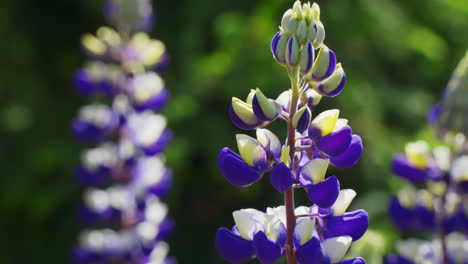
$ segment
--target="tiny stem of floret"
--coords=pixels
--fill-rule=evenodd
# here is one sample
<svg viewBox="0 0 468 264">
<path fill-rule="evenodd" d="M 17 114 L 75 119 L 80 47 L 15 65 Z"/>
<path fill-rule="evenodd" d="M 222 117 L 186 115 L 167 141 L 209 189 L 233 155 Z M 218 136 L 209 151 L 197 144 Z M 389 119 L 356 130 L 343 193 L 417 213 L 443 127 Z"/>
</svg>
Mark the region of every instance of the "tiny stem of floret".
<svg viewBox="0 0 468 264">
<path fill-rule="evenodd" d="M 313 147 L 312 145 L 302 145 L 304 146 L 300 146 L 296 147 L 296 152 L 300 151 L 307 150 Z"/>
<path fill-rule="evenodd" d="M 445 225 L 444 221 L 446 216 L 445 207 L 447 190 L 445 190 L 441 197 L 441 203 L 440 214 L 437 220 L 438 221 L 439 229 L 439 234 L 441 243 L 442 259 L 442 263 L 445 264 L 449 264 L 449 262 L 447 250 L 446 236 Z"/>
<path fill-rule="evenodd" d="M 287 247 L 287 258 L 288 264 L 296 264 L 297 262 L 295 255 L 293 241 L 293 234 L 295 229 L 296 221 L 296 217 L 294 211 L 295 207 L 294 202 L 294 187 L 290 187 L 285 193 L 284 196 L 285 202 L 287 229 L 287 238 L 286 243 Z M 298 80 L 298 69 L 294 69 L 292 74 L 289 74 L 291 81 L 292 92 L 290 104 L 289 116 L 292 117 L 296 113 L 299 95 L 299 86 L 300 80 Z M 290 159 L 293 163 L 290 167 L 294 170 L 295 140 L 295 131 L 291 119 L 288 122 L 288 131 L 287 144 L 290 149 Z"/>
<path fill-rule="evenodd" d="M 296 215 L 296 220 L 297 218 L 306 217 L 317 217 L 320 215 L 316 214 L 304 214 L 300 215 Z"/>
</svg>

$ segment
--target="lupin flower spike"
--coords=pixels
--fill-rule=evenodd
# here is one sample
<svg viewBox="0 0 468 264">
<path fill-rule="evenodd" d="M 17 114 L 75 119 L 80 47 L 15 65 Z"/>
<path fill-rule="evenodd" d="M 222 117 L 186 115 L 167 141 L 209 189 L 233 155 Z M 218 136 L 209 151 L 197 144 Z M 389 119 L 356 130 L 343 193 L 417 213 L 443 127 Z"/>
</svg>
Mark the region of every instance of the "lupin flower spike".
<svg viewBox="0 0 468 264">
<path fill-rule="evenodd" d="M 251 90 L 245 101 L 233 97 L 229 109 L 229 116 L 236 127 L 246 130 L 256 129 L 256 139 L 247 135 L 236 135 L 239 154 L 225 147 L 221 150 L 218 157 L 218 166 L 221 173 L 228 182 L 237 187 L 247 187 L 262 179 L 264 175 L 269 175 L 272 186 L 285 197 L 285 205 L 274 208 L 269 208 L 264 212 L 253 209 L 244 209 L 233 212 L 235 224 L 232 229 L 220 228 L 215 237 L 216 248 L 221 257 L 231 263 L 238 263 L 257 258 L 262 264 L 270 264 L 285 255 L 289 264 L 329 263 L 352 264 L 366 263 L 362 258 L 342 260 L 352 242 L 357 240 L 363 236 L 368 226 L 368 214 L 363 210 L 345 212 L 357 193 L 349 189 L 341 190 L 338 178 L 334 176 L 326 177 L 329 164 L 339 168 L 349 168 L 358 162 L 363 149 L 362 140 L 358 135 L 353 135 L 347 120 L 339 118 L 339 109 L 327 110 L 313 117 L 313 112 L 321 100 L 322 96 L 335 97 L 343 90 L 345 83 L 345 74 L 341 64 L 337 64 L 335 54 L 324 44 L 325 30 L 320 18 L 320 10 L 318 5 L 296 1 L 293 7 L 285 12 L 281 21 L 280 31 L 272 38 L 270 49 L 275 60 L 287 70 L 292 86 L 278 96 L 276 100 L 268 98 L 259 89 Z M 277 119 L 281 119 L 287 122 L 288 131 L 286 140 L 282 141 L 271 131 L 264 128 Z M 312 206 L 294 208 L 294 188 L 305 190 Z M 319 50 L 316 57 L 315 49 Z"/>
<path fill-rule="evenodd" d="M 464 110 L 468 109 L 468 102 L 463 101 L 466 96 L 466 85 L 463 78 L 466 74 L 468 58 L 465 56 L 455 70 L 442 99 L 442 103 L 430 110 L 428 116 L 428 121 L 435 127 L 436 133 L 447 144 L 433 148 L 426 142 L 421 140 L 406 144 L 405 153 L 395 154 L 392 164 L 392 169 L 395 174 L 409 183 L 392 198 L 389 204 L 389 214 L 394 226 L 403 231 L 412 231 L 434 233 L 435 238 L 431 241 L 412 239 L 398 242 L 397 247 L 398 255 L 390 255 L 386 257 L 386 264 L 415 263 L 433 263 L 437 264 L 460 263 L 468 263 L 466 258 L 468 251 L 462 246 L 468 242 L 466 232 L 468 225 L 467 197 L 468 187 L 468 146 L 466 140 L 467 131 L 463 123 Z"/>
<path fill-rule="evenodd" d="M 139 31 L 151 29 L 154 19 L 150 0 L 125 1 L 121 0 L 108 0 L 105 9 L 105 16 L 116 29 L 101 26 L 96 35 L 86 34 L 82 39 L 83 48 L 90 59 L 86 66 L 75 74 L 74 83 L 79 92 L 86 96 L 103 96 L 109 103 L 91 104 L 80 109 L 78 116 L 72 123 L 72 131 L 80 140 L 90 143 L 100 143 L 96 147 L 83 151 L 81 164 L 76 170 L 76 177 L 81 184 L 87 187 L 84 193 L 83 203 L 78 212 L 81 221 L 89 227 L 80 233 L 79 242 L 73 253 L 73 261 L 78 264 L 99 263 L 174 264 L 175 260 L 167 255 L 170 248 L 166 242 L 174 228 L 174 222 L 168 214 L 168 207 L 161 201 L 169 192 L 172 179 L 171 170 L 165 166 L 163 153 L 172 137 L 172 132 L 165 127 L 167 122 L 164 116 L 154 113 L 163 107 L 169 98 L 164 82 L 158 73 L 167 63 L 167 56 L 164 45 L 159 41 L 150 39 L 147 34 Z"/>
</svg>

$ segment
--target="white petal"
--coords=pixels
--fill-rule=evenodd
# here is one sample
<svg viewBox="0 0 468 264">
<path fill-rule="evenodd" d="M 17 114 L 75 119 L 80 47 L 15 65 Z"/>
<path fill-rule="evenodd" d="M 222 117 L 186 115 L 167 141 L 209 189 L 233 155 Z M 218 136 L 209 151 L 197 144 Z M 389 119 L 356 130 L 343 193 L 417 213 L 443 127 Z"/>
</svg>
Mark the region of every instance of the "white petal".
<svg viewBox="0 0 468 264">
<path fill-rule="evenodd" d="M 240 234 L 243 238 L 248 240 L 252 240 L 253 236 L 258 230 L 259 223 L 256 221 L 256 217 L 253 213 L 246 210 L 239 210 L 233 212 L 233 217 Z"/>
<path fill-rule="evenodd" d="M 279 207 L 271 208 L 267 208 L 267 214 L 269 215 L 273 215 L 279 218 L 284 225 L 286 226 L 286 214 L 285 207 L 283 206 L 277 206 Z"/>
<path fill-rule="evenodd" d="M 310 207 L 302 206 L 298 207 L 295 210 L 295 214 L 296 216 L 299 215 L 309 214 L 310 212 Z"/>
<path fill-rule="evenodd" d="M 303 168 L 301 173 L 304 178 L 308 179 L 315 184 L 317 184 L 321 182 L 325 177 L 326 172 L 329 164 L 329 160 L 327 159 L 323 159 L 317 158 L 308 162 Z"/>
<path fill-rule="evenodd" d="M 300 220 L 296 226 L 294 232 L 294 236 L 299 240 L 301 245 L 302 245 L 307 242 L 312 238 L 312 234 L 315 226 L 315 218 L 312 219 L 308 218 L 303 218 L 305 219 Z"/>
<path fill-rule="evenodd" d="M 350 236 L 339 236 L 341 237 L 336 237 L 327 239 L 322 242 L 323 250 L 324 248 L 324 252 L 330 259 L 332 264 L 333 263 L 337 263 L 342 260 L 351 245 L 352 239 Z"/>
<path fill-rule="evenodd" d="M 266 153 L 263 147 L 262 146 L 258 141 L 251 137 L 243 134 L 237 134 L 236 137 L 238 148 L 241 156 L 244 160 L 245 162 L 251 166 L 255 166 L 258 162 L 266 159 Z"/>
<path fill-rule="evenodd" d="M 334 216 L 340 216 L 344 214 L 352 201 L 355 197 L 356 196 L 356 192 L 354 190 L 350 189 L 344 189 L 340 191 L 337 199 L 332 207 L 332 211 Z"/>
</svg>

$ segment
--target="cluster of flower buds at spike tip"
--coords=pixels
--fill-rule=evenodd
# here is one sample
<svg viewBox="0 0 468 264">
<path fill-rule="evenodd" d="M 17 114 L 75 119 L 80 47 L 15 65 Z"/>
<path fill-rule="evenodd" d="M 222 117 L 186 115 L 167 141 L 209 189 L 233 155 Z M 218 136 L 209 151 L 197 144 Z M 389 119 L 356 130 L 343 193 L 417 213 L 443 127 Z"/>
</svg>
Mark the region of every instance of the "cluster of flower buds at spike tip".
<svg viewBox="0 0 468 264">
<path fill-rule="evenodd" d="M 83 200 L 78 209 L 78 217 L 86 227 L 79 236 L 79 243 L 73 251 L 73 261 L 77 264 L 100 263 L 156 264 L 175 264 L 175 260 L 168 256 L 169 246 L 167 242 L 175 226 L 175 222 L 169 215 L 168 206 L 162 201 L 169 193 L 172 180 L 171 170 L 165 166 L 164 152 L 172 138 L 172 132 L 167 127 L 167 119 L 162 115 L 155 112 L 163 108 L 169 97 L 164 81 L 159 74 L 167 63 L 168 56 L 161 41 L 150 39 L 146 33 L 139 31 L 151 28 L 153 20 L 153 11 L 149 0 L 128 1 L 124 0 L 108 0 L 105 9 L 105 15 L 116 29 L 101 26 L 96 35 L 87 34 L 82 37 L 82 45 L 88 59 L 86 66 L 75 74 L 74 83 L 79 93 L 90 98 L 92 103 L 81 108 L 72 123 L 72 131 L 77 138 L 86 143 L 95 145 L 82 152 L 80 165 L 75 170 L 76 179 L 84 188 Z"/>
<path fill-rule="evenodd" d="M 453 133 L 461 133 L 468 137 L 468 82 L 467 78 L 468 74 L 468 50 L 454 71 L 442 95 L 441 102 L 435 105 L 428 113 L 428 121 L 434 126 L 439 137 L 449 136 Z"/>
<path fill-rule="evenodd" d="M 352 189 L 341 189 L 338 177 L 326 174 L 330 165 L 339 168 L 349 168 L 359 162 L 363 149 L 361 137 L 354 134 L 346 119 L 339 118 L 340 110 L 334 109 L 313 115 L 323 96 L 334 97 L 340 93 L 345 83 L 345 75 L 341 65 L 336 63 L 335 54 L 323 43 L 325 34 L 318 5 L 296 1 L 293 7 L 284 14 L 279 31 L 272 39 L 271 50 L 276 61 L 286 68 L 292 84 L 273 100 L 259 89 L 251 90 L 245 101 L 234 97 L 229 107 L 229 115 L 234 125 L 243 130 L 256 130 L 256 135 L 236 134 L 237 151 L 223 147 L 218 156 L 218 166 L 222 176 L 233 186 L 245 188 L 261 180 L 264 176 L 269 177 L 272 187 L 284 196 L 285 206 L 267 209 L 266 213 L 251 208 L 233 212 L 235 225 L 232 229 L 220 228 L 216 236 L 216 247 L 222 258 L 231 263 L 238 263 L 257 258 L 261 263 L 269 264 L 284 256 L 289 264 L 330 263 L 366 263 L 360 258 L 342 260 L 351 244 L 361 238 L 368 228 L 368 214 L 363 210 L 345 212 L 356 194 Z M 286 121 L 287 139 L 281 139 L 266 127 L 276 119 Z M 310 201 L 308 206 L 294 208 L 294 190 L 305 191 Z"/>
</svg>

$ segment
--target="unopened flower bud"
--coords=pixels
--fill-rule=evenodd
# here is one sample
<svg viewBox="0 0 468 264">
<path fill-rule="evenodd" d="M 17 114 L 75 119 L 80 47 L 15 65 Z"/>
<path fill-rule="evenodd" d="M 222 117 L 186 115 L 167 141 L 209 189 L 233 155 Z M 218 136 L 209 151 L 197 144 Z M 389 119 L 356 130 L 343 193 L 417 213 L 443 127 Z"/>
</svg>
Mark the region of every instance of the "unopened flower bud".
<svg viewBox="0 0 468 264">
<path fill-rule="evenodd" d="M 335 69 L 336 65 L 336 57 L 333 51 L 328 48 L 327 46 L 323 45 L 319 51 L 316 59 L 312 67 L 312 78 L 315 80 L 322 80 L 327 78 L 332 75 Z"/>
<path fill-rule="evenodd" d="M 319 103 L 321 100 L 322 96 L 313 89 L 309 89 L 303 93 L 302 94 L 301 101 L 302 99 L 303 104 L 307 104 L 309 108 L 309 109 L 313 110 Z"/>
<path fill-rule="evenodd" d="M 331 76 L 320 83 L 316 86 L 317 92 L 318 92 L 322 95 L 330 97 L 334 97 L 338 95 L 343 89 L 345 85 L 346 79 L 346 75 L 340 63 L 338 63 L 335 70 Z"/>
<path fill-rule="evenodd" d="M 307 105 L 298 110 L 293 117 L 292 121 L 293 127 L 295 127 L 298 132 L 302 134 L 308 127 L 310 123 L 311 119 L 311 112 Z"/>
<path fill-rule="evenodd" d="M 314 60 L 314 50 L 312 44 L 308 41 L 303 47 L 302 54 L 301 52 L 300 67 L 300 72 L 302 75 L 306 75 L 311 71 Z"/>
<path fill-rule="evenodd" d="M 278 115 L 278 111 L 274 102 L 266 97 L 265 96 L 257 87 L 257 89 L 252 101 L 252 105 L 255 116 L 261 121 L 268 121 L 273 119 L 277 117 Z"/>
<path fill-rule="evenodd" d="M 286 49 L 289 37 L 286 33 L 284 33 L 278 32 L 273 38 L 271 42 L 270 48 L 274 58 L 279 64 L 284 65 L 286 64 Z"/>
<path fill-rule="evenodd" d="M 287 165 L 288 166 L 289 166 L 290 160 L 290 147 L 286 145 L 283 145 L 281 151 L 280 161 Z"/>
<path fill-rule="evenodd" d="M 317 26 L 316 22 L 312 20 L 313 21 L 309 24 L 308 29 L 307 36 L 307 40 L 312 43 L 314 43 L 317 35 Z M 315 50 L 315 45 L 314 48 Z"/>
<path fill-rule="evenodd" d="M 323 25 L 321 21 L 317 21 L 315 25 L 316 26 L 315 31 L 316 29 L 316 34 L 315 39 L 313 43 L 314 44 L 314 48 L 317 49 L 321 47 L 324 41 L 325 37 L 325 30 Z"/>
<path fill-rule="evenodd" d="M 261 121 L 257 119 L 253 111 L 252 106 L 233 96 L 229 110 L 229 114 L 232 121 L 236 126 L 242 129 L 247 130 L 253 129 L 259 125 Z"/>
<path fill-rule="evenodd" d="M 294 3 L 293 8 L 293 12 L 297 14 L 298 20 L 302 20 L 303 16 L 303 13 L 301 4 L 302 3 L 298 0 Z"/>
<path fill-rule="evenodd" d="M 281 28 L 283 32 L 287 33 L 288 31 L 289 24 L 293 14 L 293 10 L 292 9 L 288 9 L 284 14 L 282 18 L 281 24 Z"/>
<path fill-rule="evenodd" d="M 320 8 L 318 4 L 314 2 L 311 8 L 312 10 L 312 17 L 316 20 L 314 21 L 319 21 L 320 19 Z"/>
<path fill-rule="evenodd" d="M 251 89 L 246 99 L 246 103 L 250 105 L 252 105 L 252 101 L 254 96 L 256 92 L 256 90 L 255 89 Z"/>
<path fill-rule="evenodd" d="M 298 63 L 299 57 L 299 51 L 300 53 L 298 42 L 296 37 L 294 36 L 292 36 L 288 41 L 286 51 L 286 60 L 289 66 L 292 67 L 296 67 Z"/>
<path fill-rule="evenodd" d="M 303 18 L 300 22 L 297 29 L 296 34 L 297 40 L 298 38 L 299 45 L 302 45 L 306 41 L 308 32 L 308 28 L 306 20 Z"/>
<path fill-rule="evenodd" d="M 307 3 L 303 4 L 303 14 L 304 18 L 310 26 L 314 20 L 314 19 L 312 15 L 312 10 L 310 4 L 311 3 Z"/>
</svg>

